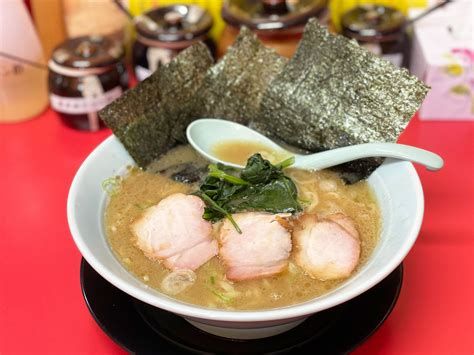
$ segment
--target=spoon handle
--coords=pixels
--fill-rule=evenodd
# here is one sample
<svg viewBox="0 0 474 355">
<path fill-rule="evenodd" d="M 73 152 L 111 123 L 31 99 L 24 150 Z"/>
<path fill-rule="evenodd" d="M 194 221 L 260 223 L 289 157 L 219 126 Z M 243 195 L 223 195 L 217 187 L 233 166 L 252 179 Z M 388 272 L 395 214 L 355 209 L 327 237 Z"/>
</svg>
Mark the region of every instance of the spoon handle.
<svg viewBox="0 0 474 355">
<path fill-rule="evenodd" d="M 376 157 L 385 157 L 411 161 L 417 163 L 424 165 L 428 170 L 435 171 L 441 169 L 444 164 L 443 159 L 437 154 L 418 148 L 406 145 L 391 143 L 368 143 L 339 148 L 305 156 L 296 156 L 295 168 L 313 169 L 318 170 L 334 166 L 351 161 L 363 158 Z"/>
</svg>

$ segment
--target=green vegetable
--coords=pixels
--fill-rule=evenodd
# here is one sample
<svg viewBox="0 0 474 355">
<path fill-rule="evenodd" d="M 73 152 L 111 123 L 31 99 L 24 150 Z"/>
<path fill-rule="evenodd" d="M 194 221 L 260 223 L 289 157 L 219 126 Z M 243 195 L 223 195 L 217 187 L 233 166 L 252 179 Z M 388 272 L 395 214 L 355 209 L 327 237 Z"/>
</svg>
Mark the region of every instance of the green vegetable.
<svg viewBox="0 0 474 355">
<path fill-rule="evenodd" d="M 200 187 L 194 194 L 202 198 L 207 206 L 203 215 L 204 219 L 215 222 L 225 217 L 229 219 L 240 234 L 241 230 L 233 219 L 231 213 L 246 211 L 263 211 L 273 213 L 293 213 L 303 210 L 297 199 L 297 188 L 291 179 L 284 175 L 283 170 L 294 162 L 293 158 L 287 159 L 279 164 L 273 165 L 267 160 L 263 159 L 261 155 L 257 153 L 250 157 L 245 168 L 240 170 L 220 165 L 210 165 L 208 175 Z M 240 173 L 240 177 L 235 175 Z"/>
<path fill-rule="evenodd" d="M 298 201 L 301 204 L 299 205 L 305 206 L 305 207 L 310 205 L 312 203 L 312 199 L 303 199 L 299 198 Z"/>
<path fill-rule="evenodd" d="M 292 156 L 277 164 L 275 166 L 281 169 L 284 169 L 294 164 L 295 162 L 295 158 L 296 157 Z"/>
<path fill-rule="evenodd" d="M 208 196 L 204 193 L 200 192 L 202 193 L 197 194 L 207 203 L 212 207 L 206 207 L 203 217 L 204 219 L 204 216 L 209 216 L 208 220 L 212 219 L 212 210 L 216 210 L 216 211 L 224 216 L 231 222 L 234 227 L 238 232 L 238 233 L 242 233 L 241 230 L 233 218 L 230 213 L 229 213 L 221 207 Z"/>
<path fill-rule="evenodd" d="M 134 206 L 141 210 L 145 210 L 152 206 L 156 204 L 156 203 L 149 201 L 144 202 L 146 203 L 138 203 L 134 204 Z"/>
<path fill-rule="evenodd" d="M 104 180 L 105 181 L 102 181 L 101 185 L 104 191 L 110 196 L 114 195 L 115 194 L 119 191 L 121 182 L 121 178 L 119 176 L 115 176 Z"/>
<path fill-rule="evenodd" d="M 211 289 L 211 292 L 220 299 L 226 303 L 231 302 L 232 300 L 232 298 L 225 295 L 224 294 L 213 289 Z"/>
<path fill-rule="evenodd" d="M 226 181 L 233 184 L 238 185 L 247 185 L 250 183 L 242 179 L 226 173 L 226 172 L 220 169 L 217 165 L 212 164 L 208 167 L 209 169 L 209 176 L 214 177 L 225 180 Z"/>
<path fill-rule="evenodd" d="M 297 190 L 295 185 L 292 180 L 284 176 L 264 184 L 252 185 L 236 193 L 223 203 L 222 207 L 231 213 L 243 211 L 263 211 L 273 213 L 294 213 L 300 211 L 301 207 L 297 200 Z"/>
<path fill-rule="evenodd" d="M 280 167 L 274 166 L 267 160 L 263 159 L 261 155 L 257 153 L 253 155 L 248 159 L 246 167 L 242 170 L 241 174 L 241 178 L 252 183 L 252 184 L 267 183 L 274 179 L 281 177 L 283 173 Z"/>
</svg>

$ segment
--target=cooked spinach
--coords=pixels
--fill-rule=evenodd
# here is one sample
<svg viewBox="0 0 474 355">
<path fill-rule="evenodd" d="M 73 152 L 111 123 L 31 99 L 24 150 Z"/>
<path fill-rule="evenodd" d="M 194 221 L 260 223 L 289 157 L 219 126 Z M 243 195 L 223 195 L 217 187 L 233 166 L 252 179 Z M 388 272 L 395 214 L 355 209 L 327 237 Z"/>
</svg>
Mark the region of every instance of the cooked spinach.
<svg viewBox="0 0 474 355">
<path fill-rule="evenodd" d="M 217 221 L 223 218 L 228 218 L 240 233 L 240 229 L 232 218 L 231 213 L 247 211 L 263 211 L 273 213 L 293 213 L 303 210 L 297 199 L 297 188 L 291 179 L 284 175 L 283 169 L 293 164 L 294 159 L 290 158 L 278 164 L 274 165 L 257 153 L 250 157 L 245 168 L 241 170 L 221 165 L 209 164 L 209 172 L 199 189 L 194 194 L 201 197 L 205 201 L 206 206 L 203 218 L 212 221 Z"/>
<path fill-rule="evenodd" d="M 246 167 L 241 171 L 241 178 L 253 184 L 266 183 L 272 180 L 279 178 L 284 175 L 282 169 L 288 167 L 294 163 L 294 156 L 276 165 L 272 165 L 269 161 L 264 159 L 259 153 L 253 155 L 248 159 Z"/>
</svg>

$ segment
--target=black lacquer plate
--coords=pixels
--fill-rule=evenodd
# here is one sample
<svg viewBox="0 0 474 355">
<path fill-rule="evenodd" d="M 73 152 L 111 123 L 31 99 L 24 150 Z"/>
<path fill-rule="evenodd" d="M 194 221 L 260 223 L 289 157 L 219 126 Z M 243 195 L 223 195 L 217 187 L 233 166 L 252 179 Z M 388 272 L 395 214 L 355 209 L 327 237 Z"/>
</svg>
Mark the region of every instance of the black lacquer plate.
<svg viewBox="0 0 474 355">
<path fill-rule="evenodd" d="M 133 298 L 106 281 L 82 258 L 81 267 L 81 286 L 86 303 L 93 317 L 106 334 L 126 351 L 139 354 L 212 354 L 216 353 L 223 354 L 344 354 L 353 350 L 372 335 L 389 315 L 396 303 L 400 292 L 403 276 L 402 264 L 376 286 L 357 297 L 343 304 L 318 313 L 310 317 L 300 325 L 287 332 L 272 337 L 255 340 L 236 340 L 219 337 L 204 332 L 194 327 L 180 317 L 149 305 Z"/>
</svg>

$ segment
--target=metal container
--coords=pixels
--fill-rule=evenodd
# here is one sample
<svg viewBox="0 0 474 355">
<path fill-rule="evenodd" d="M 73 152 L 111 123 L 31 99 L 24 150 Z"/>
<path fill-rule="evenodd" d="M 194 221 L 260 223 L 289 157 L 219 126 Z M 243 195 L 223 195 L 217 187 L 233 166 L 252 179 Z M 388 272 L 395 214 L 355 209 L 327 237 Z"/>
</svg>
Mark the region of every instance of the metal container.
<svg viewBox="0 0 474 355">
<path fill-rule="evenodd" d="M 134 70 L 137 78 L 140 82 L 150 75 L 161 65 L 166 64 L 172 60 L 179 52 L 199 41 L 203 41 L 209 48 L 212 54 L 215 55 L 215 44 L 209 36 L 209 32 L 214 21 L 208 11 L 196 5 L 173 5 L 171 6 L 161 7 L 154 9 L 135 19 L 135 25 L 137 36 L 133 46 L 133 60 Z"/>
<path fill-rule="evenodd" d="M 368 4 L 355 7 L 344 14 L 341 19 L 342 33 L 348 37 L 357 40 L 360 45 L 363 46 L 375 54 L 384 58 L 390 61 L 395 65 L 401 67 L 408 67 L 409 63 L 410 39 L 405 30 L 406 17 L 401 12 L 394 8 L 386 6 Z"/>
<path fill-rule="evenodd" d="M 121 43 L 99 36 L 85 36 L 67 40 L 54 49 L 52 56 L 48 64 L 49 70 L 48 83 L 51 107 L 58 113 L 65 124 L 75 129 L 96 131 L 103 127 L 103 123 L 99 120 L 97 112 L 105 106 L 120 96 L 128 87 L 128 76 L 123 61 L 124 52 Z"/>
<path fill-rule="evenodd" d="M 321 22 L 325 22 L 327 0 L 226 0 L 222 9 L 222 16 L 226 23 L 221 39 L 218 46 L 218 56 L 222 56 L 234 41 L 239 32 L 241 26 L 245 26 L 251 29 L 267 47 L 273 48 L 280 54 L 287 57 L 291 57 L 296 49 L 303 32 L 304 27 L 310 17 L 318 17 Z"/>
</svg>

